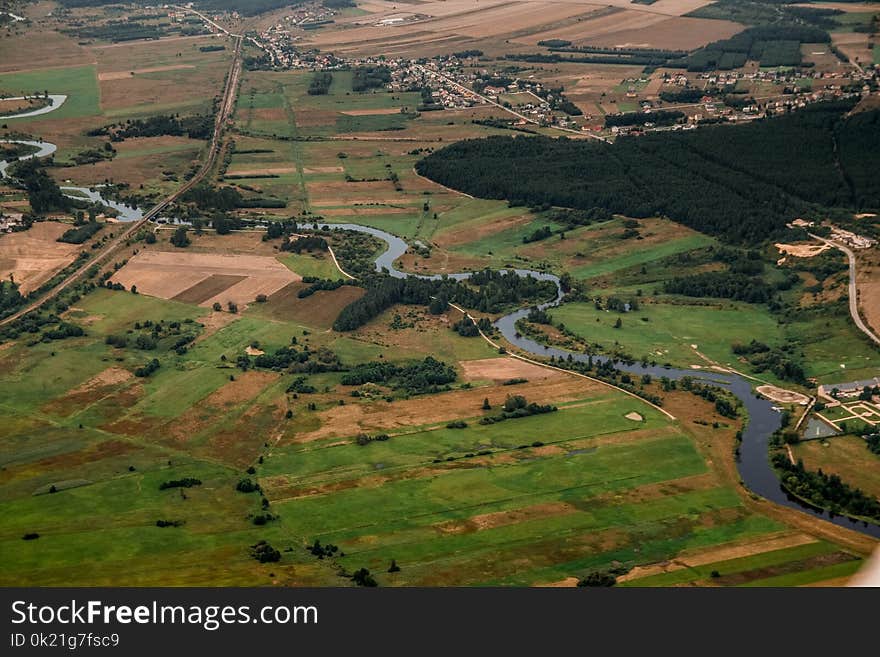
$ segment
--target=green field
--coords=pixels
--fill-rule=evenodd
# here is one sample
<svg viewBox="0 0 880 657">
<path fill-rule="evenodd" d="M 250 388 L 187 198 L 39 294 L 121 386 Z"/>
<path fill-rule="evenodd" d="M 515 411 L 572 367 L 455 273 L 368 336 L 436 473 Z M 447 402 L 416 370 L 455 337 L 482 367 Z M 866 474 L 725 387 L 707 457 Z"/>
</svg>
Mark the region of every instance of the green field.
<svg viewBox="0 0 880 657">
<path fill-rule="evenodd" d="M 78 66 L 72 67 L 29 71 L 25 73 L 0 73 L 0 91 L 16 95 L 29 94 L 46 91 L 58 94 L 65 94 L 69 97 L 60 108 L 50 113 L 24 120 L 31 121 L 52 119 L 75 118 L 100 115 L 100 94 L 95 66 Z M 6 119 L 11 122 L 17 119 Z"/>
<path fill-rule="evenodd" d="M 628 539 L 613 549 L 598 549 L 604 535 L 639 536 L 639 544 L 652 559 L 680 549 L 777 530 L 777 524 L 747 514 L 734 493 L 722 487 L 688 491 L 676 488 L 673 481 L 706 473 L 706 465 L 690 440 L 676 431 L 662 415 L 610 392 L 585 404 L 565 405 L 557 413 L 485 427 L 474 423 L 464 430 L 437 428 L 392 435 L 389 441 L 362 446 L 339 443 L 338 437 L 274 450 L 259 471 L 273 485 L 284 525 L 302 536 L 338 545 L 345 555 L 337 560 L 349 570 L 367 566 L 384 585 L 467 584 L 533 584 L 582 574 L 618 561 L 629 563 L 645 558 Z M 665 481 L 671 483 L 658 498 L 636 503 L 627 501 L 638 489 Z M 625 439 L 633 429 L 652 429 L 653 436 L 637 440 Z M 646 422 L 636 424 L 622 416 L 638 407 Z M 383 574 L 391 558 L 402 568 L 401 573 Z M 703 526 L 718 513 L 726 518 L 722 526 Z M 546 446 L 529 447 L 538 436 Z M 490 454 L 473 458 L 479 450 Z"/>
<path fill-rule="evenodd" d="M 635 245 L 628 252 L 615 257 L 576 267 L 570 272 L 577 278 L 588 279 L 609 274 L 618 271 L 703 247 L 714 243 L 713 238 L 700 234 L 695 234 L 683 238 L 672 240 L 646 248 L 639 247 Z"/>
<path fill-rule="evenodd" d="M 662 574 L 625 581 L 624 586 L 678 586 L 695 582 L 755 586 L 794 585 L 805 584 L 837 576 L 849 575 L 856 571 L 861 564 L 861 560 L 839 550 L 838 546 L 821 541 L 795 547 L 763 552 L 754 555 L 683 568 Z M 818 565 L 831 558 L 842 559 L 841 563 L 830 566 Z"/>
<path fill-rule="evenodd" d="M 779 328 L 774 318 L 762 308 L 747 304 L 730 302 L 707 306 L 659 303 L 642 303 L 637 312 L 621 314 L 616 312 L 597 310 L 593 304 L 579 302 L 566 304 L 551 311 L 555 323 L 562 322 L 569 329 L 592 342 L 596 342 L 608 348 L 617 343 L 635 358 L 646 356 L 651 360 L 687 367 L 693 364 L 707 366 L 690 345 L 696 345 L 696 349 L 718 363 L 738 366 L 731 351 L 731 342 L 747 343 L 752 339 L 778 344 Z M 618 317 L 622 322 L 621 328 L 614 328 Z"/>
<path fill-rule="evenodd" d="M 303 277 L 314 277 L 333 280 L 343 277 L 329 254 L 322 254 L 318 256 L 306 254 L 290 254 L 280 258 L 281 262 L 291 270 Z"/>
</svg>

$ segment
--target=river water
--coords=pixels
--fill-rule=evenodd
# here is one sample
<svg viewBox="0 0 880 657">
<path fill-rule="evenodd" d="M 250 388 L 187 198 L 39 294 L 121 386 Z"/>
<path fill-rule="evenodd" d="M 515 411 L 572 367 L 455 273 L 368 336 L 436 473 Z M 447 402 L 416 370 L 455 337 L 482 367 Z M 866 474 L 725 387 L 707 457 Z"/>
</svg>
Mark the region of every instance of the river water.
<svg viewBox="0 0 880 657">
<path fill-rule="evenodd" d="M 61 94 L 49 94 L 48 98 L 51 102 L 47 105 L 38 109 L 20 113 L 0 116 L 0 120 L 6 120 L 28 118 L 47 114 L 56 110 L 67 100 L 68 96 Z M 27 97 L 8 97 L 6 98 L 0 98 L 0 100 L 27 100 Z"/>
<path fill-rule="evenodd" d="M 748 380 L 734 373 L 687 370 L 657 366 L 644 366 L 637 364 L 617 366 L 635 375 L 647 374 L 676 380 L 688 376 L 726 388 L 742 402 L 748 414 L 748 423 L 743 432 L 737 463 L 739 474 L 746 487 L 758 495 L 783 506 L 801 511 L 835 524 L 880 539 L 880 525 L 855 520 L 810 506 L 790 496 L 781 486 L 768 458 L 769 438 L 781 425 L 781 417 L 771 402 L 755 394 Z M 407 251 L 407 243 L 397 236 L 373 227 L 350 223 L 322 223 L 320 228 L 331 229 L 337 228 L 368 234 L 385 242 L 388 248 L 376 258 L 375 269 L 397 278 L 415 277 L 434 280 L 439 279 L 440 275 L 418 275 L 398 270 L 394 263 Z M 529 313 L 529 309 L 520 309 L 497 320 L 494 325 L 509 343 L 527 352 L 540 357 L 570 358 L 580 362 L 588 362 L 588 355 L 543 345 L 527 337 L 519 335 L 514 324 Z M 142 219 L 144 211 L 106 200 L 101 196 L 99 188 L 64 187 L 65 191 L 76 194 L 73 198 L 86 198 L 120 210 L 119 220 L 128 222 Z M 556 298 L 538 307 L 545 309 L 558 305 L 563 297 L 559 278 L 552 274 L 521 269 L 512 269 L 515 274 L 555 282 L 557 289 Z M 40 147 L 41 151 L 28 157 L 42 157 L 56 151 L 55 146 L 44 142 L 18 142 Z M 457 280 L 467 279 L 472 273 L 462 272 L 448 276 Z M 0 177 L 4 176 L 9 164 L 2 160 L 0 164 Z M 602 362 L 605 358 L 594 356 L 593 362 Z"/>
</svg>

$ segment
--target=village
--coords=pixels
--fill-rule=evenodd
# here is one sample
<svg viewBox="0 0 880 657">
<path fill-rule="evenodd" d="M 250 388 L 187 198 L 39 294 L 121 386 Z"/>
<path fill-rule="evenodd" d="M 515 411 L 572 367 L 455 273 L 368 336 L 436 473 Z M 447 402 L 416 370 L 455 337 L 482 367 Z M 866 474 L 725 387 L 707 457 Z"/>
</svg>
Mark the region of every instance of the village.
<svg viewBox="0 0 880 657">
<path fill-rule="evenodd" d="M 509 116 L 509 126 L 516 128 L 531 125 L 605 137 L 649 132 L 693 129 L 702 123 L 743 122 L 803 108 L 814 102 L 865 96 L 877 88 L 878 67 L 849 66 L 832 70 L 748 67 L 729 71 L 695 72 L 661 69 L 638 78 L 625 78 L 619 86 L 627 88 L 618 101 L 609 94 L 612 103 L 618 103 L 617 112 L 589 113 L 565 97 L 565 90 L 543 81 L 527 68 L 521 76 L 509 72 L 519 67 L 493 65 L 480 49 L 418 59 L 380 56 L 344 58 L 316 49 L 303 42 L 307 32 L 332 25 L 340 11 L 315 0 L 292 8 L 269 27 L 246 35 L 265 55 L 252 65 L 277 70 L 302 69 L 316 71 L 330 71 L 362 66 L 385 66 L 390 70 L 389 92 L 418 91 L 428 95 L 422 110 L 461 110 L 483 105 L 496 106 Z M 684 116 L 671 123 L 643 120 L 631 125 L 620 125 L 605 118 L 638 111 L 647 115 L 661 110 L 681 112 Z M 684 103 L 663 101 L 661 94 L 643 92 L 653 77 L 659 76 L 661 91 L 691 90 L 705 92 L 696 101 Z M 399 14 L 382 19 L 377 26 L 390 27 L 421 18 L 419 14 Z M 169 7 L 169 15 L 180 21 L 187 12 L 194 12 L 190 5 Z M 212 32 L 226 31 L 217 22 L 198 12 Z M 237 12 L 216 15 L 217 21 L 239 21 Z M 737 88 L 737 102 L 731 105 L 728 90 Z"/>
</svg>

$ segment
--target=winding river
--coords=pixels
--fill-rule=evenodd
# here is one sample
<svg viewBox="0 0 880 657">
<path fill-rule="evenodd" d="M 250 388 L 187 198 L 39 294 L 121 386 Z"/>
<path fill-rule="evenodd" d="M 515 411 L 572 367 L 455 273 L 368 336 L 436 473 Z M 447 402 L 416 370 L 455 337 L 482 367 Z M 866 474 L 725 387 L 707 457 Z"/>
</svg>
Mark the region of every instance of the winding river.
<svg viewBox="0 0 880 657">
<path fill-rule="evenodd" d="M 751 491 L 779 505 L 805 512 L 829 522 L 880 539 L 880 525 L 855 520 L 808 505 L 788 494 L 781 486 L 768 458 L 769 438 L 781 425 L 781 417 L 771 402 L 756 395 L 748 379 L 733 373 L 698 371 L 634 364 L 621 367 L 631 373 L 678 379 L 687 376 L 726 388 L 742 402 L 748 414 L 748 423 L 744 430 L 737 460 L 737 467 L 744 485 Z M 371 235 L 386 243 L 387 249 L 375 259 L 375 269 L 397 278 L 415 277 L 434 280 L 439 279 L 441 275 L 418 275 L 398 270 L 394 264 L 406 251 L 409 245 L 402 239 L 378 228 L 350 223 L 321 223 L 320 228 L 349 230 Z M 585 354 L 546 346 L 517 333 L 515 323 L 528 314 L 529 309 L 521 309 L 497 319 L 494 325 L 507 341 L 524 351 L 539 357 L 571 358 L 586 363 L 589 357 Z M 102 198 L 99 188 L 64 187 L 63 190 L 73 198 L 85 198 L 120 210 L 119 220 L 126 222 L 140 220 L 144 214 L 141 209 L 122 205 Z M 557 289 L 556 298 L 539 306 L 543 310 L 556 306 L 562 301 L 563 295 L 558 277 L 552 274 L 522 269 L 512 269 L 515 274 L 555 282 Z M 56 151 L 55 146 L 44 142 L 12 142 L 28 144 L 40 148 L 39 152 L 20 158 L 43 157 Z M 472 275 L 467 272 L 448 275 L 452 279 L 463 280 Z M 0 160 L 0 177 L 5 177 L 9 163 Z M 608 359 L 593 356 L 594 363 Z"/>
<path fill-rule="evenodd" d="M 24 112 L 6 115 L 0 115 L 0 120 L 6 120 L 28 118 L 47 114 L 56 110 L 67 100 L 68 96 L 61 94 L 49 94 L 48 97 L 51 102 L 47 105 L 37 109 Z M 20 97 L 10 97 L 0 98 L 0 100 L 12 101 L 23 100 L 27 100 L 35 97 L 28 97 L 22 96 Z"/>
</svg>

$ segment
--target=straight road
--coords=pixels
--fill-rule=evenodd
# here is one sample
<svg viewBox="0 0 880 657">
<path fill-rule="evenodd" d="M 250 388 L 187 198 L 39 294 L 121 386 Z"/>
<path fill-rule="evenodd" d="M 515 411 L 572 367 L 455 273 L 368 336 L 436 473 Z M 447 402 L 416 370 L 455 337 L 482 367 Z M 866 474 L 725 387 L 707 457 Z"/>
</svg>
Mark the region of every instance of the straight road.
<svg viewBox="0 0 880 657">
<path fill-rule="evenodd" d="M 0 326 L 10 323 L 43 306 L 77 281 L 93 266 L 104 264 L 125 245 L 126 241 L 188 191 L 203 180 L 214 166 L 221 147 L 222 134 L 233 111 L 242 69 L 241 54 L 242 37 L 234 37 L 235 45 L 223 95 L 216 117 L 214 129 L 206 157 L 200 168 L 193 177 L 146 212 L 142 219 L 128 226 L 102 250 L 98 256 L 90 260 L 41 297 L 13 314 L 0 321 Z"/>
</svg>

